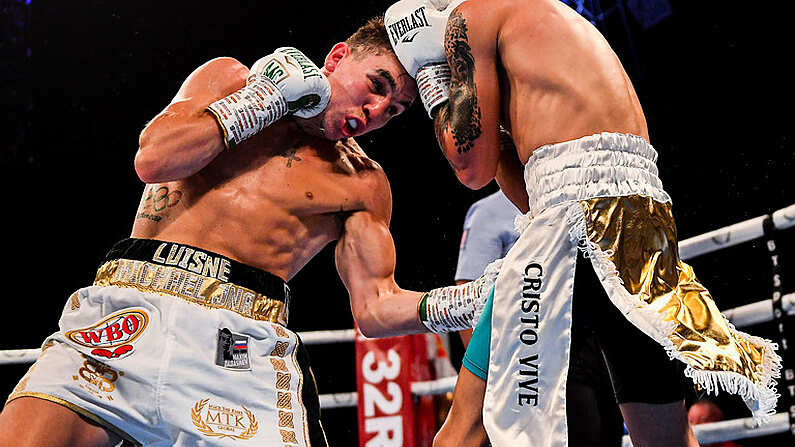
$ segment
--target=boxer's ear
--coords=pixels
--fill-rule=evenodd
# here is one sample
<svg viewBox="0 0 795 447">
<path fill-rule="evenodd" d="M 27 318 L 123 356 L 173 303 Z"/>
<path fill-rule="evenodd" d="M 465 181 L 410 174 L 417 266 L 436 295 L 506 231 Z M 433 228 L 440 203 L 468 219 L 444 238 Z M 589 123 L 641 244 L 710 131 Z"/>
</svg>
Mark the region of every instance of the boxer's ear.
<svg viewBox="0 0 795 447">
<path fill-rule="evenodd" d="M 339 42 L 333 47 L 326 57 L 324 64 L 324 68 L 327 73 L 335 71 L 340 61 L 351 53 L 351 49 L 349 45 L 344 42 Z"/>
</svg>

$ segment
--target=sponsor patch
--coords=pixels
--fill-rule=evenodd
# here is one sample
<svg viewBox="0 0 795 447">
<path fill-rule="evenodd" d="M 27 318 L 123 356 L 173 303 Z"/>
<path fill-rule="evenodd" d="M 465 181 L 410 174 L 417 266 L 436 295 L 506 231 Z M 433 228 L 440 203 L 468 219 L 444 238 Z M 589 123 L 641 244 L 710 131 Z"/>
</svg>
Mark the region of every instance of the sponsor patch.
<svg viewBox="0 0 795 447">
<path fill-rule="evenodd" d="M 144 331 L 148 325 L 149 319 L 148 314 L 142 309 L 126 309 L 114 313 L 92 326 L 69 331 L 66 334 L 67 339 L 76 344 L 84 347 L 93 348 L 90 353 L 95 356 L 102 357 L 109 360 L 114 359 L 120 359 L 131 355 L 134 351 L 133 343 Z"/>
<path fill-rule="evenodd" d="M 194 404 L 191 410 L 191 417 L 193 425 L 205 436 L 221 439 L 226 438 L 245 440 L 253 438 L 258 430 L 258 423 L 253 413 L 244 406 L 238 408 L 212 402 L 208 399 L 202 399 Z"/>
<path fill-rule="evenodd" d="M 238 370 L 251 370 L 249 351 L 249 337 L 244 335 L 233 333 L 228 328 L 218 329 L 218 334 L 216 358 L 216 365 L 229 369 Z"/>
</svg>

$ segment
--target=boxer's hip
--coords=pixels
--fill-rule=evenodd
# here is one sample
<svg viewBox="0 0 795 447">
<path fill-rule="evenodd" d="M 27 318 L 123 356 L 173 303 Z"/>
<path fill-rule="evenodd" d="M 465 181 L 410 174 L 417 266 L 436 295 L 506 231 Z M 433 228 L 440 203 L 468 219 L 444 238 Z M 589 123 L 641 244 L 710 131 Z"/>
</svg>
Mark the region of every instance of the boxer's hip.
<svg viewBox="0 0 795 447">
<path fill-rule="evenodd" d="M 35 397 L 61 404 L 130 439 L 142 444 L 195 445 L 205 441 L 223 444 L 252 439 L 267 444 L 324 445 L 325 441 L 319 418 L 319 402 L 307 355 L 297 335 L 282 325 L 286 320 L 287 287 L 280 279 L 197 248 L 157 241 L 127 240 L 116 245 L 98 271 L 94 285 L 78 290 L 67 300 L 59 324 L 59 330 L 45 341 L 43 353 L 8 399 Z"/>
<path fill-rule="evenodd" d="M 147 239 L 130 239 L 119 241 L 109 252 L 97 272 L 94 285 L 136 289 L 140 291 L 169 296 L 200 305 L 208 309 L 225 309 L 251 319 L 259 321 L 267 321 L 283 325 L 287 324 L 290 297 L 288 285 L 280 278 L 272 274 L 209 251 L 183 244 Z"/>
</svg>

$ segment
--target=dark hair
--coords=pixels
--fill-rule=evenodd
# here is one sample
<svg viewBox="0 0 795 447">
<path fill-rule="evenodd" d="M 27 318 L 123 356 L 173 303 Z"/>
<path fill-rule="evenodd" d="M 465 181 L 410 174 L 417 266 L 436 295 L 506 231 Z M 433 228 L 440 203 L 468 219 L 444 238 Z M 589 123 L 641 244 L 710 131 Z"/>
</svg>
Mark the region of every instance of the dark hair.
<svg viewBox="0 0 795 447">
<path fill-rule="evenodd" d="M 394 54 L 384 23 L 384 15 L 379 15 L 369 19 L 350 36 L 345 42 L 352 50 L 355 55 L 373 54 L 378 55 L 386 53 L 390 53 Z"/>
</svg>

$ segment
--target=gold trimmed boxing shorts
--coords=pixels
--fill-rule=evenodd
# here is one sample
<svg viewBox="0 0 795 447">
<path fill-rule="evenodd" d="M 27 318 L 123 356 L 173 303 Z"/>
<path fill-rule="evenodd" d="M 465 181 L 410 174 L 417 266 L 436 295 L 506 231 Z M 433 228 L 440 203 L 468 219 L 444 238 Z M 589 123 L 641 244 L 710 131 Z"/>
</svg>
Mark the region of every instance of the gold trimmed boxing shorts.
<svg viewBox="0 0 795 447">
<path fill-rule="evenodd" d="M 572 328 L 572 301 L 578 252 L 585 256 L 609 299 L 625 319 L 657 343 L 669 358 L 684 362 L 684 374 L 708 392 L 720 389 L 742 396 L 756 418 L 764 419 L 775 411 L 777 396 L 773 379 L 779 375 L 780 360 L 774 343 L 739 332 L 721 315 L 708 291 L 698 281 L 690 267 L 679 259 L 677 237 L 668 194 L 663 189 L 656 167 L 657 152 L 644 138 L 626 134 L 604 133 L 538 148 L 527 162 L 524 174 L 530 200 L 528 214 L 516 220 L 521 237 L 505 257 L 495 283 L 487 386 L 484 404 L 484 423 L 493 446 L 532 445 L 537 447 L 568 446 L 565 396 Z M 646 369 L 655 367 L 632 361 L 632 348 L 621 353 L 635 372 L 622 372 L 642 378 Z"/>
<path fill-rule="evenodd" d="M 320 420 L 318 396 L 305 348 L 296 334 L 285 328 L 290 289 L 276 276 L 197 247 L 157 240 L 125 239 L 114 246 L 98 270 L 94 285 L 76 291 L 67 301 L 59 322 L 59 330 L 45 340 L 40 356 L 10 395 L 9 401 L 26 395 L 58 403 L 101 425 L 135 445 L 158 446 L 232 445 L 305 446 L 327 446 Z"/>
</svg>

